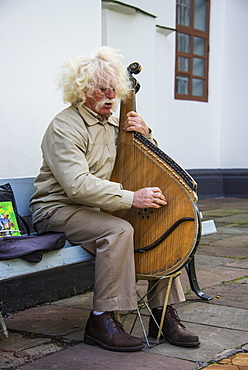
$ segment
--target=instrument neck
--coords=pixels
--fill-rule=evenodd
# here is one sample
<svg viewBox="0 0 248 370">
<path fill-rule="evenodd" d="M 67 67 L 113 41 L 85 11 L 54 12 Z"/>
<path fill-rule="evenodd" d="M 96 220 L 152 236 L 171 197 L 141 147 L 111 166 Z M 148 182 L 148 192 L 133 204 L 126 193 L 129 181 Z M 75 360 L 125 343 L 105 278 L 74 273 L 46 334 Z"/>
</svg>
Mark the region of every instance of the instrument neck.
<svg viewBox="0 0 248 370">
<path fill-rule="evenodd" d="M 135 111 L 135 92 L 134 90 L 130 90 L 129 94 L 126 100 L 121 102 L 120 110 L 119 129 L 119 140 L 127 134 L 129 134 L 129 133 L 124 131 L 123 128 L 123 124 L 126 118 L 127 113 L 131 111 Z"/>
</svg>

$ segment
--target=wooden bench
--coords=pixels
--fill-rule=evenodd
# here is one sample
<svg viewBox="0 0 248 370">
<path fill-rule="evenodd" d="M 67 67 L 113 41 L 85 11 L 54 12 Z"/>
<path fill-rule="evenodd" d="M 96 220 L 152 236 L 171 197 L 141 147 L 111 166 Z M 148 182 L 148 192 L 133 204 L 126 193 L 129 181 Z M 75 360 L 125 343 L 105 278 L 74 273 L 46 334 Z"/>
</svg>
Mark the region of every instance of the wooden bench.
<svg viewBox="0 0 248 370">
<path fill-rule="evenodd" d="M 78 245 L 72 245 L 67 241 L 65 247 L 59 250 L 44 253 L 41 262 L 37 263 L 30 263 L 18 258 L 6 260 L 0 260 L 0 301 L 4 302 L 3 309 L 4 313 L 17 311 L 71 296 L 82 293 L 94 285 L 94 255 L 88 252 Z M 29 200 L 34 191 L 33 181 L 33 177 L 21 178 L 4 179 L 0 180 L 0 184 L 10 183 L 14 192 L 17 204 L 17 208 L 20 215 L 25 218 L 29 225 L 31 225 L 31 217 L 29 207 Z M 186 268 L 192 290 L 200 297 L 207 300 L 212 299 L 202 292 L 198 285 L 193 257 Z M 210 234 L 216 231 L 213 221 L 202 222 L 203 229 L 202 235 Z"/>
<path fill-rule="evenodd" d="M 94 255 L 88 252 L 78 245 L 72 245 L 67 241 L 65 246 L 61 249 L 43 254 L 41 262 L 37 263 L 30 263 L 18 258 L 0 261 L 0 301 L 4 301 L 3 312 L 12 312 L 25 309 L 36 305 L 45 303 L 82 293 L 94 285 Z M 29 178 L 5 179 L 0 180 L 0 184 L 10 183 L 16 198 L 18 212 L 31 226 L 31 217 L 29 207 L 29 199 L 34 192 L 34 188 L 33 184 L 34 178 L 28 177 Z"/>
</svg>

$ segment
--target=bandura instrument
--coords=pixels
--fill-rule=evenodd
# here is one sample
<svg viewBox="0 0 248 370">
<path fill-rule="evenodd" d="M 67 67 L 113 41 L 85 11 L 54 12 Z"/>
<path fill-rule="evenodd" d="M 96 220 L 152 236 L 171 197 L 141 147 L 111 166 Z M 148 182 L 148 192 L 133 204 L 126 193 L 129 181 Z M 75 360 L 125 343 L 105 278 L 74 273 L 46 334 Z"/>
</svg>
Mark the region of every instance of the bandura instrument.
<svg viewBox="0 0 248 370">
<path fill-rule="evenodd" d="M 126 132 L 122 129 L 122 125 L 128 112 L 135 109 L 135 91 L 139 90 L 139 85 L 133 75 L 139 73 L 141 66 L 137 63 L 133 63 L 127 68 L 135 87 L 130 93 L 128 100 L 121 104 L 120 113 L 120 126 L 116 161 L 111 180 L 122 184 L 124 189 L 134 191 L 146 187 L 159 187 L 166 198 L 168 204 L 159 209 L 149 208 L 140 209 L 134 208 L 114 212 L 113 215 L 123 218 L 131 223 L 134 228 L 135 264 L 136 274 L 151 276 L 161 276 L 176 272 L 186 265 L 190 260 L 196 249 L 200 239 L 201 227 L 197 205 L 197 184 L 194 180 L 182 167 L 144 136 L 136 132 Z"/>
</svg>

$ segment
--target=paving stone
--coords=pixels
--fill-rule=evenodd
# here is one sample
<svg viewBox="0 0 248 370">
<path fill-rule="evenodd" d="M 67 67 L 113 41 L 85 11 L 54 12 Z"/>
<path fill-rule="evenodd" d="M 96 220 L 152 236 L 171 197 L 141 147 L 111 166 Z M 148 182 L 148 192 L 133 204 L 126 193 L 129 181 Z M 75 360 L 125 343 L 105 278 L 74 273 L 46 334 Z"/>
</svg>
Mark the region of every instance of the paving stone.
<svg viewBox="0 0 248 370">
<path fill-rule="evenodd" d="M 166 369 L 189 370 L 196 369 L 196 364 L 193 362 L 168 357 L 161 355 L 152 355 L 148 352 L 144 352 L 144 351 L 132 353 L 127 353 L 113 352 L 104 350 L 99 347 L 94 347 L 84 344 L 80 344 L 76 346 L 44 358 L 32 363 L 26 365 L 21 368 L 24 370 L 32 369 L 41 370 L 57 369 L 62 370 L 68 369 L 101 370 L 138 370 L 151 369 L 162 370 Z"/>
<path fill-rule="evenodd" d="M 228 246 L 232 247 L 234 246 L 239 247 L 248 247 L 248 239 L 248 234 L 242 234 L 244 235 L 239 235 L 216 241 L 214 243 L 215 246 Z M 247 252 L 248 250 L 248 248 L 247 248 Z M 248 258 L 248 255 L 247 256 Z"/>
<path fill-rule="evenodd" d="M 234 365 L 241 366 L 248 366 L 248 354 L 246 353 L 241 353 L 237 354 L 232 360 L 232 362 Z"/>
<path fill-rule="evenodd" d="M 247 215 L 247 221 L 248 219 L 248 212 L 246 208 L 245 209 L 235 208 L 216 208 L 218 209 L 210 210 L 205 210 L 203 216 L 204 216 L 203 221 L 207 216 L 216 217 L 221 217 L 234 216 L 232 215 L 239 216 L 239 214 L 242 218 L 243 214 Z"/>
<path fill-rule="evenodd" d="M 198 334 L 201 342 L 200 346 L 195 348 L 186 348 L 173 346 L 168 343 L 163 343 L 151 349 L 145 349 L 145 351 L 163 355 L 182 359 L 186 359 L 190 361 L 203 362 L 209 363 L 227 348 L 236 348 L 236 346 L 240 346 L 247 338 L 248 333 L 240 332 L 235 331 L 231 329 L 227 329 L 215 326 L 195 324 L 184 322 L 185 326 L 194 333 Z M 179 315 L 182 317 L 184 315 Z"/>
<path fill-rule="evenodd" d="M 63 335 L 63 339 L 65 339 L 69 341 L 70 342 L 77 342 L 79 343 L 84 341 L 84 336 L 85 328 L 83 328 L 83 329 L 75 331 L 74 332 Z"/>
<path fill-rule="evenodd" d="M 244 308 L 244 309 L 248 308 L 248 297 L 247 293 L 248 289 L 248 285 L 246 284 L 237 284 L 232 282 L 228 282 L 220 285 L 205 289 L 204 292 L 206 294 L 215 297 L 220 297 L 210 302 L 217 305 L 226 306 L 240 308 Z"/>
<path fill-rule="evenodd" d="M 198 203 L 199 209 L 203 210 L 202 209 L 203 206 L 205 210 L 221 208 L 230 208 L 243 209 L 247 209 L 248 205 L 248 203 L 247 198 L 212 198 L 210 199 L 200 199 Z"/>
<path fill-rule="evenodd" d="M 82 308 L 92 310 L 93 304 L 93 292 L 89 292 L 87 293 L 81 294 L 76 296 L 65 299 L 60 300 L 56 301 L 56 305 L 68 306 L 81 309 Z"/>
<path fill-rule="evenodd" d="M 246 277 L 234 280 L 235 283 L 238 284 L 248 284 L 248 278 L 246 275 Z"/>
<path fill-rule="evenodd" d="M 41 358 L 45 356 L 50 355 L 53 353 L 63 350 L 64 348 L 63 346 L 55 343 L 49 344 L 51 345 L 46 344 L 39 346 L 33 347 L 35 348 L 30 348 L 25 351 L 26 354 L 33 359 Z"/>
<path fill-rule="evenodd" d="M 214 242 L 214 245 L 210 245 L 206 248 L 207 247 L 199 246 L 198 249 L 198 253 L 201 254 L 209 255 L 229 258 L 227 257 L 234 258 L 248 258 L 248 247 L 243 247 L 241 246 L 237 247 L 236 244 L 232 244 L 232 241 L 226 239 L 220 241 Z M 215 244 L 218 243 L 217 245 Z"/>
<path fill-rule="evenodd" d="M 222 236 L 218 231 L 217 233 L 203 236 L 204 237 L 201 237 L 199 245 L 205 246 L 206 247 L 211 244 L 212 241 L 221 239 L 222 237 Z M 230 235 L 226 234 L 225 233 L 226 237 L 230 237 L 228 236 Z M 198 250 L 197 248 L 196 253 L 197 255 Z"/>
<path fill-rule="evenodd" d="M 230 225 L 230 224 L 223 221 L 221 222 L 217 217 L 215 220 L 215 225 L 218 231 L 220 229 L 218 228 L 225 227 L 229 227 Z"/>
<path fill-rule="evenodd" d="M 222 226 L 218 227 L 218 233 L 219 239 L 223 237 L 225 235 L 231 234 L 232 235 L 237 235 L 246 234 L 248 233 L 248 229 L 247 225 L 245 226 L 233 226 L 227 225 L 229 226 Z M 217 235 L 215 233 L 208 236 L 210 237 L 212 236 L 213 238 Z M 207 235 L 203 237 L 208 237 Z"/>
<path fill-rule="evenodd" d="M 224 359 L 218 362 L 221 364 L 232 364 L 232 362 L 230 358 L 226 358 L 228 359 Z"/>
<path fill-rule="evenodd" d="M 230 262 L 225 265 L 227 267 L 234 267 L 234 268 L 236 267 L 240 269 L 243 268 L 248 270 L 248 259 L 243 259 L 245 260 L 233 260 L 233 262 Z"/>
<path fill-rule="evenodd" d="M 232 207 L 240 209 L 246 208 L 246 210 L 248 206 L 248 202 L 247 198 L 237 198 L 233 197 L 235 198 L 221 198 L 203 199 L 199 200 L 198 205 L 199 203 L 199 209 L 202 209 L 202 207 L 206 207 L 203 209 L 215 209 L 220 207 L 223 208 L 230 208 Z"/>
<path fill-rule="evenodd" d="M 181 319 L 187 322 L 192 322 L 211 326 L 215 326 L 219 328 L 233 329 L 239 331 L 240 336 L 242 331 L 244 331 L 246 340 L 239 344 L 240 345 L 248 342 L 248 318 L 247 309 L 243 309 L 232 307 L 227 307 L 225 306 L 221 309 L 218 305 L 212 304 L 208 302 L 199 302 L 178 308 L 179 316 Z"/>
<path fill-rule="evenodd" d="M 43 335 L 56 336 L 61 336 L 75 331 L 81 328 L 85 327 L 86 319 L 83 314 L 83 309 L 73 308 L 65 306 L 47 305 L 32 308 L 31 309 L 14 314 L 12 319 L 6 319 L 6 326 L 10 329 L 32 333 L 36 334 L 41 332 Z"/>
<path fill-rule="evenodd" d="M 196 254 L 195 257 L 195 264 L 196 268 L 202 267 L 203 266 L 206 268 L 211 268 L 221 266 L 229 266 L 229 264 L 234 263 L 234 264 L 237 263 L 237 266 L 235 265 L 232 267 L 239 267 L 238 264 L 242 261 L 235 259 L 227 258 L 223 257 L 213 256 L 200 254 Z M 248 261 L 246 261 L 247 265 L 247 270 L 248 268 Z"/>
<path fill-rule="evenodd" d="M 214 267 L 210 268 L 200 267 L 196 266 L 196 272 L 198 283 L 201 289 L 221 284 L 225 281 L 231 281 L 248 275 L 248 271 L 244 269 L 227 268 L 222 266 L 218 267 L 219 268 Z M 189 283 L 186 271 L 183 271 L 180 278 L 184 290 L 189 287 Z"/>
<path fill-rule="evenodd" d="M 10 370 L 18 368 L 26 363 L 26 359 L 22 358 L 19 358 L 14 355 L 14 353 L 8 352 L 0 352 L 0 368 L 1 370 L 10 369 Z"/>
<path fill-rule="evenodd" d="M 229 216 L 219 217 L 218 215 L 218 220 L 216 217 L 215 221 L 217 222 L 221 222 L 229 224 L 234 224 L 236 223 L 238 225 L 244 223 L 248 224 L 248 215 L 247 211 L 242 214 L 241 213 L 237 214 L 234 214 Z"/>
<path fill-rule="evenodd" d="M 9 352 L 13 352 L 25 350 L 33 347 L 43 345 L 43 344 L 51 342 L 51 338 L 35 338 L 25 337 L 19 334 L 11 333 L 9 333 L 9 337 L 7 338 L 3 338 L 0 342 L 0 351 Z"/>
<path fill-rule="evenodd" d="M 232 363 L 232 360 L 234 356 L 238 353 L 243 351 L 241 347 L 237 347 L 233 348 L 228 348 L 219 353 L 218 354 L 217 356 L 213 358 L 214 363 L 215 362 L 222 363 L 222 361 L 226 361 L 226 363 Z"/>
<path fill-rule="evenodd" d="M 213 370 L 241 370 L 236 366 L 230 365 L 214 364 L 210 364 L 209 366 L 202 368 L 202 370 L 204 369 Z"/>
</svg>

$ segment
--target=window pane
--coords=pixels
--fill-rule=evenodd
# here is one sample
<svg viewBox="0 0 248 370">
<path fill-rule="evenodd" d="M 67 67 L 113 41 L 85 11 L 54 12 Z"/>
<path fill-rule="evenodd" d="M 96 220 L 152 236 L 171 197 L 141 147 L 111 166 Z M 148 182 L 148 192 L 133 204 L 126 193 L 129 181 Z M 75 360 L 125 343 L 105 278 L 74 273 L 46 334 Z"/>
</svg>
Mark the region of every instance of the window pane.
<svg viewBox="0 0 248 370">
<path fill-rule="evenodd" d="M 193 53 L 196 55 L 205 56 L 206 54 L 206 39 L 199 37 L 194 37 L 194 49 Z"/>
<path fill-rule="evenodd" d="M 189 53 L 190 51 L 190 35 L 181 33 L 178 33 L 177 42 L 177 50 L 182 52 Z"/>
<path fill-rule="evenodd" d="M 204 31 L 207 31 L 207 8 L 208 4 L 206 0 L 195 0 L 194 3 L 194 28 L 197 29 Z"/>
<path fill-rule="evenodd" d="M 178 70 L 186 72 L 189 72 L 190 70 L 190 59 L 185 57 L 179 57 L 178 60 Z"/>
<path fill-rule="evenodd" d="M 204 96 L 204 89 L 205 81 L 203 80 L 193 78 L 192 94 L 195 96 Z"/>
<path fill-rule="evenodd" d="M 176 93 L 181 94 L 188 95 L 189 89 L 189 78 L 187 77 L 180 76 L 176 76 Z"/>
<path fill-rule="evenodd" d="M 205 60 L 198 58 L 193 58 L 193 75 L 204 77 L 205 75 Z"/>
<path fill-rule="evenodd" d="M 177 24 L 183 25 L 189 27 L 190 25 L 190 0 L 177 0 Z"/>
</svg>

